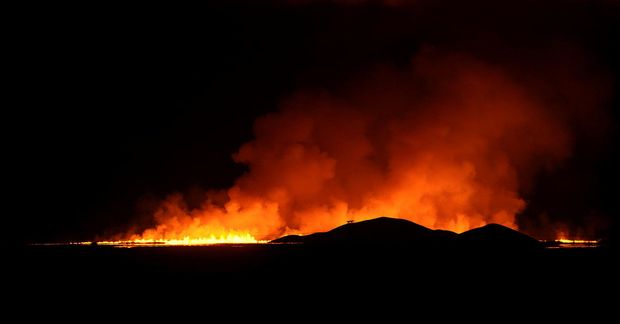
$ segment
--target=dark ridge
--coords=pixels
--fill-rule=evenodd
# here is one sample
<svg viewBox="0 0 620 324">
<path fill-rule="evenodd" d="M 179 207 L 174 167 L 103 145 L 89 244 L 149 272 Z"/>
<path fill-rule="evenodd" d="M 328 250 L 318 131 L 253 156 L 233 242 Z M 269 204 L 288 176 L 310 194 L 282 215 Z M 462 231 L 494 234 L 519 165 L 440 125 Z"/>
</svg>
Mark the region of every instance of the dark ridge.
<svg viewBox="0 0 620 324">
<path fill-rule="evenodd" d="M 268 243 L 303 243 L 304 239 L 304 237 L 300 235 L 287 235 L 271 241 Z"/>
<path fill-rule="evenodd" d="M 287 236 L 271 241 L 273 243 L 295 243 L 318 244 L 385 244 L 389 245 L 394 244 L 437 243 L 446 241 L 457 236 L 457 234 L 452 232 L 440 230 L 432 230 L 405 219 L 398 219 L 386 217 L 380 217 L 374 219 L 353 223 L 343 225 L 327 232 L 310 234 L 306 236 L 292 235 Z"/>
<path fill-rule="evenodd" d="M 384 217 L 343 225 L 329 231 L 316 233 L 306 236 L 290 235 L 271 241 L 271 243 L 302 243 L 312 245 L 375 245 L 421 247 L 429 248 L 446 247 L 482 249 L 523 249 L 542 248 L 541 243 L 532 237 L 498 224 L 490 224 L 459 234 L 450 231 L 440 230 L 432 230 L 408 220 Z"/>
<path fill-rule="evenodd" d="M 537 240 L 525 234 L 498 224 L 490 224 L 470 230 L 460 234 L 456 239 L 457 243 L 461 246 L 469 246 L 479 248 L 499 248 L 503 249 L 510 248 L 514 249 L 519 248 L 541 248 L 542 244 Z"/>
<path fill-rule="evenodd" d="M 441 238 L 444 239 L 448 240 L 456 238 L 459 234 L 456 233 L 451 231 L 445 230 L 434 230 L 436 236 Z"/>
</svg>

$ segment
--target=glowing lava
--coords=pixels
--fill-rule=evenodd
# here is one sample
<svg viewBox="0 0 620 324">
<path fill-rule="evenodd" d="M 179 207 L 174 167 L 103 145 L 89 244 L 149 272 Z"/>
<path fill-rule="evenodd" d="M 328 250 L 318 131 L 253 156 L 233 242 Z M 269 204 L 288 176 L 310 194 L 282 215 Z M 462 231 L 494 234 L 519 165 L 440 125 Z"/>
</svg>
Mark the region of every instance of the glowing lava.
<svg viewBox="0 0 620 324">
<path fill-rule="evenodd" d="M 559 238 L 561 239 L 557 239 L 556 242 L 564 244 L 598 244 L 598 241 L 596 240 L 587 240 L 575 239 L 571 239 Z"/>
<path fill-rule="evenodd" d="M 267 241 L 258 240 L 249 233 L 236 233 L 233 232 L 217 236 L 213 235 L 206 237 L 194 237 L 186 236 L 181 239 L 141 239 L 106 241 L 84 242 L 79 242 L 78 244 L 83 245 L 98 244 L 96 245 L 124 246 L 128 247 L 133 246 L 200 246 L 222 244 L 241 244 L 264 243 Z"/>
<path fill-rule="evenodd" d="M 547 241 L 548 244 L 551 244 L 547 247 L 552 248 L 592 248 L 600 246 L 600 240 L 591 240 L 583 239 L 567 238 L 568 236 L 564 231 L 560 231 L 557 235 L 555 240 Z"/>
</svg>

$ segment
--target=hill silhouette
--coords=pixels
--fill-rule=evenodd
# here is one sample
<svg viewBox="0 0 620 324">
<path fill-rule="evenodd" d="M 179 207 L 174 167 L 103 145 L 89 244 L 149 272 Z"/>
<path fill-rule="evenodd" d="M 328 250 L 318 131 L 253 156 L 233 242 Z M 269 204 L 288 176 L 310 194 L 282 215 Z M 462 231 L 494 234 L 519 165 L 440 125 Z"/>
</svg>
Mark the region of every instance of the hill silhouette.
<svg viewBox="0 0 620 324">
<path fill-rule="evenodd" d="M 498 224 L 487 224 L 487 225 L 464 232 L 457 236 L 457 241 L 459 245 L 461 245 L 479 248 L 538 248 L 543 245 L 537 240 L 525 234 Z"/>
<path fill-rule="evenodd" d="M 445 231 L 435 231 L 407 220 L 384 217 L 380 217 L 374 219 L 353 223 L 343 225 L 329 231 L 316 233 L 304 236 L 296 235 L 290 235 L 272 241 L 272 243 L 299 243 L 322 244 L 340 244 L 351 243 L 360 244 L 371 243 L 375 244 L 380 243 L 404 243 L 436 240 L 458 235 L 456 233 Z"/>
<path fill-rule="evenodd" d="M 290 235 L 271 241 L 271 243 L 300 243 L 312 245 L 367 245 L 371 244 L 386 245 L 403 245 L 425 247 L 449 246 L 460 247 L 489 248 L 532 248 L 541 246 L 537 240 L 527 235 L 498 224 L 490 224 L 459 234 L 450 231 L 430 229 L 408 220 L 385 217 L 380 217 L 374 219 L 343 225 L 329 231 L 316 233 L 304 236 L 296 235 Z"/>
</svg>

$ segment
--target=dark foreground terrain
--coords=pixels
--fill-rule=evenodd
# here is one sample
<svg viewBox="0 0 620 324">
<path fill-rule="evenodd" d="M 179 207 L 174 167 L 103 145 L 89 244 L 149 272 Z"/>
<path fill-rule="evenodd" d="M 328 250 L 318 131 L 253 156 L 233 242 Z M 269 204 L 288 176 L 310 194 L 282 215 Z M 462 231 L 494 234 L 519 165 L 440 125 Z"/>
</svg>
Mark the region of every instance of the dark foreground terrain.
<svg viewBox="0 0 620 324">
<path fill-rule="evenodd" d="M 310 240 L 291 237 L 282 240 L 290 243 L 205 246 L 118 247 L 93 245 L 25 246 L 10 249 L 8 262 L 4 264 L 10 294 L 25 294 L 28 301 L 68 295 L 70 300 L 106 297 L 118 302 L 150 301 L 156 303 L 179 298 L 195 299 L 194 294 L 205 300 L 213 298 L 228 300 L 271 300 L 275 303 L 308 300 L 319 302 L 328 299 L 337 303 L 351 299 L 397 299 L 401 301 L 422 299 L 429 303 L 440 305 L 450 298 L 452 304 L 479 304 L 482 308 L 487 301 L 503 303 L 506 298 L 513 300 L 507 306 L 532 307 L 550 302 L 607 305 L 618 290 L 618 268 L 615 250 L 609 247 L 566 249 L 545 247 L 528 237 L 498 225 L 492 225 L 458 235 L 450 232 L 429 230 L 416 224 L 381 219 L 374 223 L 355 223 L 313 236 Z M 385 235 L 394 229 L 407 238 Z M 368 228 L 376 234 L 369 236 Z"/>
<path fill-rule="evenodd" d="M 553 312 L 547 304 L 562 305 L 564 314 L 574 307 L 581 312 L 597 309 L 612 310 L 618 287 L 618 265 L 610 250 L 603 248 L 575 249 L 541 249 L 536 251 L 470 250 L 435 251 L 403 247 L 367 246 L 342 246 L 332 247 L 295 244 L 258 244 L 252 245 L 177 247 L 153 247 L 119 248 L 103 246 L 34 246 L 21 249 L 16 259 L 4 266 L 9 268 L 7 295 L 20 297 L 27 303 L 47 303 L 49 298 L 62 304 L 80 301 L 94 304 L 99 302 L 165 304 L 171 301 L 183 304 L 186 298 L 188 302 L 210 305 L 213 301 L 245 305 L 264 304 L 275 306 L 284 303 L 298 305 L 327 304 L 345 313 L 348 303 L 370 302 L 416 304 L 420 301 L 442 308 L 446 305 L 489 307 L 489 303 L 497 303 L 509 309 L 516 307 Z"/>
<path fill-rule="evenodd" d="M 478 277 L 505 277 L 513 280 L 567 278 L 583 280 L 595 280 L 608 277 L 618 268 L 612 251 L 606 248 L 562 249 L 543 249 L 532 251 L 507 251 L 499 249 L 477 250 L 426 250 L 407 247 L 365 246 L 309 246 L 301 244 L 246 244 L 240 245 L 145 247 L 122 248 L 107 246 L 31 246 L 14 249 L 13 263 L 8 266 L 25 279 L 36 280 L 61 277 L 100 280 L 115 278 L 132 278 L 136 280 L 153 276 L 217 274 L 221 277 L 250 278 L 254 276 L 272 276 L 291 277 L 308 274 L 326 277 L 334 276 L 334 282 L 368 275 L 370 280 L 374 275 L 389 274 L 406 278 L 418 275 L 434 280 L 459 280 L 465 276 Z"/>
<path fill-rule="evenodd" d="M 570 249 L 542 249 L 531 251 L 422 249 L 403 246 L 314 246 L 302 244 L 257 244 L 224 246 L 114 248 L 107 246 L 32 246 L 19 249 L 16 258 L 3 266 L 7 269 L 4 294 L 19 306 L 28 305 L 32 311 L 51 304 L 56 309 L 74 309 L 77 305 L 93 314 L 106 313 L 116 319 L 118 309 L 129 308 L 130 312 L 139 312 L 138 304 L 150 316 L 157 316 L 162 309 L 193 317 L 209 314 L 256 317 L 257 313 L 247 311 L 258 307 L 263 312 L 293 311 L 313 313 L 317 320 L 329 314 L 349 314 L 351 308 L 373 312 L 379 316 L 394 316 L 393 322 L 416 311 L 426 310 L 435 316 L 462 316 L 454 312 L 442 313 L 456 307 L 467 310 L 473 318 L 495 319 L 497 313 L 528 318 L 541 315 L 569 317 L 579 314 L 595 321 L 615 313 L 619 269 L 612 251 L 606 248 Z M 355 312 L 355 317 L 364 318 L 364 313 Z"/>
</svg>

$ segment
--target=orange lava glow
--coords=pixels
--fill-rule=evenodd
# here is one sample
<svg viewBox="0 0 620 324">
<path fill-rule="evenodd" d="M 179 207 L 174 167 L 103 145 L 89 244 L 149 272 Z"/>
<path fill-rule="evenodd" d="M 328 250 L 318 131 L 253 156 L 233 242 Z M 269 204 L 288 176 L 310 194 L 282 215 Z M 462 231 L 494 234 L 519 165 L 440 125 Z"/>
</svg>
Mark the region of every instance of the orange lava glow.
<svg viewBox="0 0 620 324">
<path fill-rule="evenodd" d="M 554 244 L 550 247 L 565 248 L 589 248 L 596 247 L 600 245 L 600 241 L 598 240 L 586 239 L 571 237 L 565 230 L 561 229 L 556 232 L 556 239 L 547 242 Z"/>
<path fill-rule="evenodd" d="M 125 245 L 129 244 L 144 245 L 191 246 L 209 245 L 220 244 L 236 244 L 259 243 L 263 243 L 255 239 L 255 238 L 248 234 L 242 236 L 229 234 L 225 236 L 204 238 L 192 238 L 188 237 L 178 240 L 174 239 L 170 240 L 151 240 L 141 239 L 125 241 L 101 241 L 95 242 L 99 245 Z"/>
<path fill-rule="evenodd" d="M 136 236 L 129 240 L 97 241 L 97 245 L 138 245 L 143 246 L 147 245 L 152 246 L 157 246 L 161 245 L 170 246 L 195 246 L 221 244 L 238 244 L 265 243 L 266 241 L 257 239 L 248 232 L 242 232 L 231 230 L 222 230 L 217 234 L 210 234 L 207 236 L 203 236 L 200 234 L 188 235 L 178 238 L 157 238 L 154 236 L 149 237 L 147 232 L 140 237 Z M 200 232 L 203 233 L 209 230 L 207 227 Z"/>
<path fill-rule="evenodd" d="M 181 239 L 140 239 L 107 241 L 85 242 L 81 242 L 75 243 L 81 245 L 88 245 L 96 243 L 98 245 L 123 246 L 127 247 L 136 246 L 199 246 L 223 244 L 241 244 L 266 243 L 266 241 L 257 240 L 250 233 L 241 233 L 232 231 L 228 233 L 219 235 L 212 235 L 208 237 L 194 237 L 186 236 Z"/>
<path fill-rule="evenodd" d="M 573 236 L 568 234 L 568 232 L 564 229 L 558 229 L 556 232 L 556 237 L 554 241 L 555 242 L 557 243 L 570 245 L 571 244 L 581 245 L 594 244 L 598 244 L 599 242 L 600 241 L 596 240 L 576 238 Z"/>
<path fill-rule="evenodd" d="M 596 240 L 589 240 L 575 239 L 571 239 L 559 238 L 561 239 L 557 239 L 556 242 L 564 244 L 596 244 L 599 242 Z"/>
</svg>

